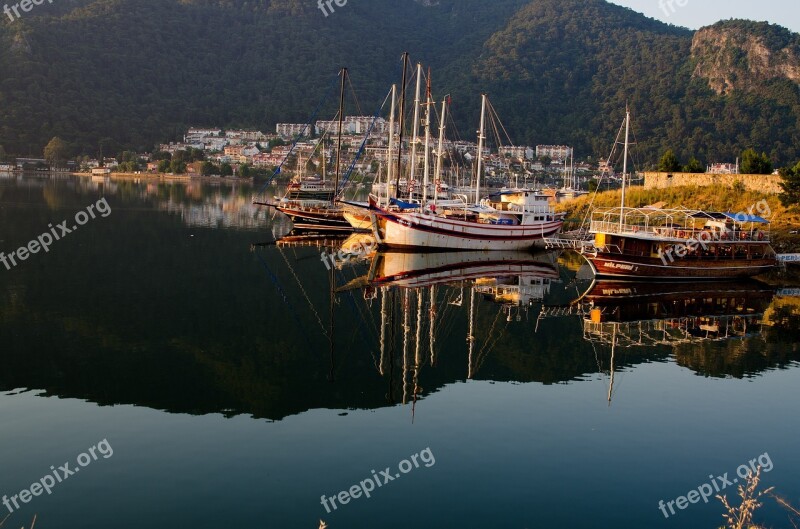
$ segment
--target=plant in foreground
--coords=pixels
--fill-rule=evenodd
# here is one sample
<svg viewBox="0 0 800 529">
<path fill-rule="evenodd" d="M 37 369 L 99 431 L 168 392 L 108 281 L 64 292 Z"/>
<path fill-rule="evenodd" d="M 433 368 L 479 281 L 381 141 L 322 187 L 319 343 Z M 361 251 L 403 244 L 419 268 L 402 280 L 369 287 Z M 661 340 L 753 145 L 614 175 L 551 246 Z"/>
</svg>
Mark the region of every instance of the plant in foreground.
<svg viewBox="0 0 800 529">
<path fill-rule="evenodd" d="M 769 494 L 773 491 L 774 487 L 771 487 L 762 491 L 758 491 L 758 486 L 760 482 L 760 478 L 761 468 L 759 467 L 756 472 L 748 475 L 745 483 L 738 486 L 738 494 L 741 499 L 740 505 L 734 506 L 729 503 L 726 495 L 718 495 L 716 496 L 724 505 L 726 512 L 723 516 L 727 523 L 720 529 L 761 529 L 760 527 L 752 523 L 753 513 L 762 506 L 760 499 L 763 496 Z"/>
</svg>

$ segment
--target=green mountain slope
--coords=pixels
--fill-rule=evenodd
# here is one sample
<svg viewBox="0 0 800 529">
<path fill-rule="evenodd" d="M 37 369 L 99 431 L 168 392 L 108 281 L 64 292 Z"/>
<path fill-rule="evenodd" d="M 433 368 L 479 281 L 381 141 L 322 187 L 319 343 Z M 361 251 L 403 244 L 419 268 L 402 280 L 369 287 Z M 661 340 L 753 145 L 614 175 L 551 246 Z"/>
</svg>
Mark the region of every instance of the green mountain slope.
<svg viewBox="0 0 800 529">
<path fill-rule="evenodd" d="M 800 99 L 791 50 L 799 36 L 767 24 L 728 22 L 713 26 L 714 38 L 658 23 L 627 9 L 598 0 L 439 0 L 435 2 L 417 0 L 350 2 L 325 18 L 312 0 L 162 0 L 66 0 L 55 9 L 45 4 L 21 20 L 0 22 L 0 142 L 10 154 L 40 154 L 44 144 L 55 134 L 70 142 L 77 152 L 97 153 L 101 141 L 107 152 L 129 147 L 145 149 L 160 141 L 178 138 L 189 124 L 270 128 L 278 121 L 304 121 L 340 66 L 349 66 L 362 113 L 372 113 L 392 82 L 399 82 L 401 53 L 406 50 L 432 68 L 435 92 L 453 94 L 453 113 L 463 137 L 474 137 L 479 93 L 486 90 L 516 143 L 570 143 L 582 154 L 607 155 L 627 101 L 634 112 L 640 161 L 651 162 L 668 146 L 683 156 L 698 155 L 706 161 L 731 159 L 748 146 L 769 152 L 778 164 L 800 158 Z M 722 60 L 713 43 L 730 33 L 724 57 L 746 56 L 754 41 L 774 50 L 766 69 L 752 68 L 746 60 Z M 719 91 L 709 73 L 738 81 L 727 90 Z"/>
</svg>

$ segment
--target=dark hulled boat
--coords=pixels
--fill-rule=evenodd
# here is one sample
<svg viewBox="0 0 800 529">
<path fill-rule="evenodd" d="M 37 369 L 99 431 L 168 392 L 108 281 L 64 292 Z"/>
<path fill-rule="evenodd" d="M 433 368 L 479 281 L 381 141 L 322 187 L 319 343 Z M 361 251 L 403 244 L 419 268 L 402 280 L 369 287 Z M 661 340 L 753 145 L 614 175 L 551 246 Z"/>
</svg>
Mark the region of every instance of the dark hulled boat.
<svg viewBox="0 0 800 529">
<path fill-rule="evenodd" d="M 731 279 L 751 277 L 770 271 L 777 265 L 776 255 L 770 244 L 769 221 L 752 215 L 684 210 L 668 210 L 641 208 L 615 208 L 594 211 L 590 231 L 594 236 L 593 244 L 582 247 L 582 253 L 591 265 L 596 276 L 624 278 L 655 278 L 676 280 L 713 279 Z"/>
</svg>

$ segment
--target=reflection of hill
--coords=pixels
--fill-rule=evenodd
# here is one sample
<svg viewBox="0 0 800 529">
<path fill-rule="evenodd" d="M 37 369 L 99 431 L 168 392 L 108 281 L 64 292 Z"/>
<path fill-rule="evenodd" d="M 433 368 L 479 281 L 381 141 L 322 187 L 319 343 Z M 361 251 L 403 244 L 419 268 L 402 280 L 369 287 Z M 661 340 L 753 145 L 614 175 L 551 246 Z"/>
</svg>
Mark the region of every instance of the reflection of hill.
<svg viewBox="0 0 800 529">
<path fill-rule="evenodd" d="M 334 308 L 336 316 L 335 351 L 332 363 L 327 333 L 330 298 L 327 272 L 316 248 L 270 248 L 251 253 L 249 247 L 262 237 L 242 230 L 200 230 L 191 239 L 179 218 L 141 209 L 140 186 L 121 181 L 112 202 L 113 214 L 60 242 L 49 254 L 39 255 L 12 271 L 0 273 L 0 389 L 31 388 L 62 397 L 86 399 L 104 405 L 131 404 L 183 413 L 249 414 L 274 419 L 316 408 L 377 408 L 402 401 L 403 394 L 423 396 L 469 376 L 485 380 L 552 383 L 575 380 L 607 368 L 608 354 L 583 341 L 579 317 L 543 320 L 535 333 L 540 304 L 520 295 L 526 309 L 510 320 L 503 308 L 510 298 L 507 291 L 493 298 L 494 289 L 523 286 L 507 279 L 482 283 L 487 292 L 475 293 L 473 355 L 468 352 L 470 285 L 437 285 L 433 361 L 426 345 L 418 359 L 416 348 L 418 309 L 417 292 L 412 289 L 408 307 L 402 290 L 386 288 L 391 326 L 387 327 L 384 358 L 380 354 L 381 299 L 362 290 L 340 293 Z M 48 220 L 48 207 L 42 202 L 21 208 L 0 208 L 0 223 L 15 234 L 39 233 Z M 750 349 L 774 347 L 774 356 L 767 356 L 765 369 L 777 365 L 779 347 L 789 351 L 787 361 L 797 355 L 768 330 L 763 336 L 744 340 Z M 630 353 L 617 361 L 618 368 L 669 356 L 671 348 L 659 347 Z M 65 209 L 76 211 L 97 195 L 59 183 Z M 430 290 L 420 289 L 423 345 L 429 343 Z M 154 187 L 159 203 L 186 200 L 171 187 Z M 337 271 L 338 285 L 368 271 L 362 267 Z M 24 201 L 28 193 L 12 186 L 3 198 Z M 739 367 L 733 363 L 711 368 L 738 377 Z M 779 318 L 785 328 L 797 328 L 796 317 Z M 410 310 L 408 337 L 404 338 L 404 310 Z M 725 350 L 719 345 L 709 344 L 709 355 Z"/>
</svg>

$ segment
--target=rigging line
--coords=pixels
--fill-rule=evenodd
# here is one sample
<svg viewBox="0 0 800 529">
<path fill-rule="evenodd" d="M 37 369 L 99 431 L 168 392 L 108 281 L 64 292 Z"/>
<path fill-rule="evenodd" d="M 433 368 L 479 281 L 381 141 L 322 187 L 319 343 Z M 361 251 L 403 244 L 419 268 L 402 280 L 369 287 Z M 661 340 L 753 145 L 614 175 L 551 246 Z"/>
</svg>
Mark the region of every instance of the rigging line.
<svg viewBox="0 0 800 529">
<path fill-rule="evenodd" d="M 497 337 L 485 353 L 485 355 L 483 352 L 479 353 L 478 358 L 476 362 L 476 372 L 480 370 L 483 364 L 493 350 L 497 345 L 499 341 L 503 336 L 507 330 L 510 324 L 510 320 L 506 320 L 505 326 L 499 333 Z M 498 314 L 499 315 L 502 311 L 499 311 Z"/>
<path fill-rule="evenodd" d="M 327 331 L 323 323 L 322 323 L 320 315 L 318 314 L 305 289 L 285 255 L 281 249 L 282 248 L 277 248 L 280 254 L 286 264 L 288 269 L 292 275 L 296 282 L 303 296 L 308 303 L 311 309 L 320 325 L 324 334 L 327 336 Z"/>
<path fill-rule="evenodd" d="M 286 292 L 281 285 L 280 281 L 271 269 L 265 259 L 256 250 L 255 254 L 267 272 L 268 275 L 285 305 L 290 309 L 290 313 L 297 324 L 299 329 L 303 329 L 304 327 L 298 316 L 297 312 L 292 305 Z M 300 332 L 309 349 L 314 349 L 306 333 Z"/>
<path fill-rule="evenodd" d="M 344 176 L 343 180 L 340 184 L 341 192 L 338 188 L 336 191 L 336 197 L 340 194 L 349 181 L 357 163 L 364 151 L 367 143 L 378 119 L 382 111 L 391 97 L 392 90 L 390 89 L 385 99 L 374 115 L 373 120 L 365 135 L 365 137 L 350 166 Z"/>
<path fill-rule="evenodd" d="M 364 332 L 364 328 L 368 329 L 371 333 L 370 339 L 377 337 L 378 333 L 377 327 L 372 319 L 373 318 L 366 318 L 359 304 L 355 302 L 355 298 L 352 293 L 352 291 L 348 291 L 350 297 L 349 298 L 352 304 L 352 309 L 355 315 L 357 315 L 360 321 L 362 329 L 362 333 Z M 366 335 L 365 337 L 365 342 L 367 342 Z M 369 323 L 371 326 L 366 325 Z"/>
<path fill-rule="evenodd" d="M 352 97 L 354 101 L 357 113 L 358 116 L 362 115 L 362 111 L 354 86 L 352 85 L 352 81 L 350 76 L 348 76 L 347 80 L 349 88 L 350 88 Z"/>
<path fill-rule="evenodd" d="M 597 188 L 594 193 L 581 223 L 581 230 L 585 227 L 591 213 L 594 202 L 602 187 L 602 182 L 605 177 L 604 172 L 600 177 Z M 606 162 L 606 167 L 609 167 L 615 152 L 616 152 L 619 141 L 625 127 L 625 121 L 623 121 L 622 125 L 621 125 L 610 154 Z"/>
<path fill-rule="evenodd" d="M 452 334 L 456 325 L 456 321 L 455 317 L 450 317 L 450 314 L 458 312 L 461 307 L 451 304 L 457 296 L 457 292 L 455 289 L 450 296 L 445 298 L 444 307 L 441 311 L 438 319 L 440 323 L 436 331 L 437 337 L 448 336 Z"/>
<path fill-rule="evenodd" d="M 478 359 L 482 356 L 489 345 L 490 340 L 495 331 L 495 327 L 503 310 L 498 310 L 494 320 L 490 328 L 485 341 L 481 349 L 478 354 Z"/>
<path fill-rule="evenodd" d="M 500 136 L 499 130 L 498 130 L 494 115 L 489 111 L 489 122 L 491 126 L 491 130 L 493 134 L 498 150 L 502 147 L 502 140 Z M 487 100 L 488 103 L 488 97 Z"/>
<path fill-rule="evenodd" d="M 316 118 L 332 92 L 337 83 L 340 74 L 338 74 L 332 79 L 331 84 L 325 93 L 308 121 L 304 126 L 301 132 L 295 139 L 289 151 L 280 164 L 275 170 L 271 176 L 267 178 L 264 184 L 257 193 L 257 195 L 261 195 L 268 186 L 280 173 L 284 165 L 287 161 L 299 142 L 304 136 L 310 125 L 316 122 Z"/>
<path fill-rule="evenodd" d="M 514 143 L 502 122 L 496 110 L 493 106 L 490 100 L 487 98 L 488 103 L 490 111 L 493 116 L 492 120 L 496 120 L 505 135 L 505 136 L 508 141 L 508 145 L 513 147 Z M 498 132 L 498 142 L 502 141 L 499 136 Z M 499 143 L 498 146 L 502 145 L 502 143 Z M 495 130 L 496 128 L 496 124 L 494 124 Z"/>
<path fill-rule="evenodd" d="M 379 360 L 376 356 L 371 344 L 370 346 L 371 340 L 364 334 L 364 326 L 360 325 L 358 328 L 354 328 L 351 343 L 355 342 L 356 335 L 359 334 L 367 349 L 369 350 L 374 362 L 376 369 L 378 369 L 379 364 Z M 352 291 L 348 291 L 347 294 L 348 304 L 353 312 L 355 314 L 360 316 L 358 308 Z"/>
</svg>

